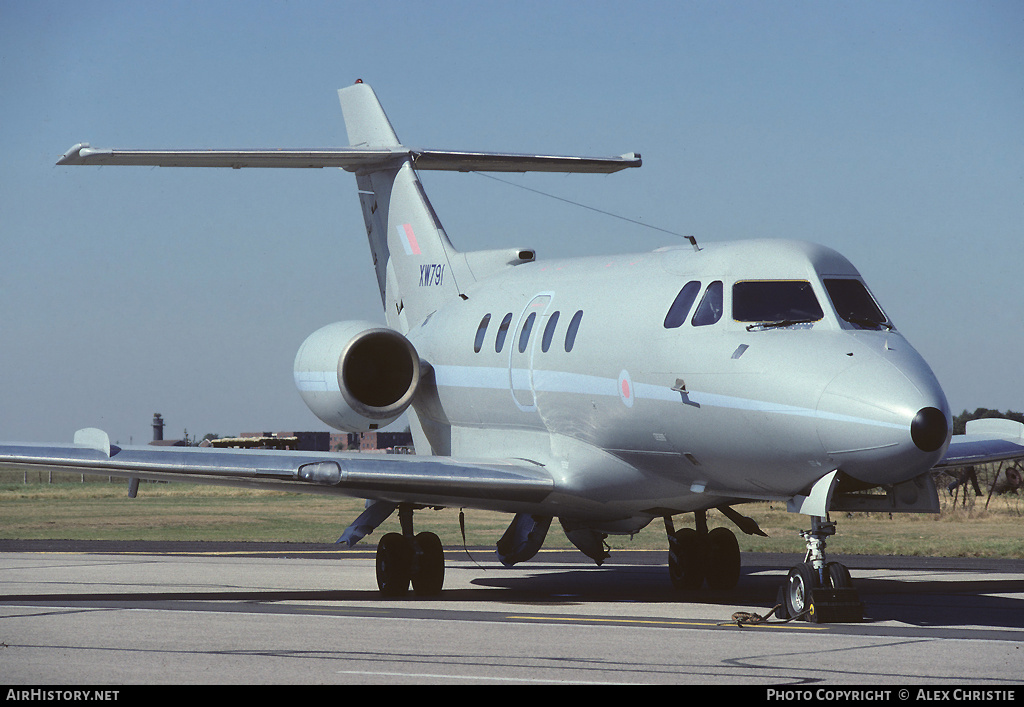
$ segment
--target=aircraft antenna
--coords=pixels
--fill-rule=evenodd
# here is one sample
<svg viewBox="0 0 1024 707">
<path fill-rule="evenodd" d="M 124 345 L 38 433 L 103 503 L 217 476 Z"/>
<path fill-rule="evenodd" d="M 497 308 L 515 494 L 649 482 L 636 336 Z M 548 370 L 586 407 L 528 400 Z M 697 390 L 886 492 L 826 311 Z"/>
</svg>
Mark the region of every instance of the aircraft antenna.
<svg viewBox="0 0 1024 707">
<path fill-rule="evenodd" d="M 693 236 L 689 236 L 653 225 L 578 202 L 546 192 L 519 184 L 482 172 L 473 172 L 473 173 L 499 182 L 541 195 L 614 218 L 675 236 L 687 239 L 693 245 L 695 250 L 700 250 Z"/>
</svg>

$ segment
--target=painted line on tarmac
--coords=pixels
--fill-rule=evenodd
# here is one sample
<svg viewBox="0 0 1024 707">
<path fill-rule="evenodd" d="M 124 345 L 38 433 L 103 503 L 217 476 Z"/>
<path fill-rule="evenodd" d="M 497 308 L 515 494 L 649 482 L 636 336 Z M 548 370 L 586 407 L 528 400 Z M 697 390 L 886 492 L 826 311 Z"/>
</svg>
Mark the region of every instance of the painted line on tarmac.
<svg viewBox="0 0 1024 707">
<path fill-rule="evenodd" d="M 420 679 L 460 680 L 490 682 L 534 683 L 545 684 L 592 685 L 619 685 L 619 682 L 570 680 L 558 679 L 521 678 L 503 677 L 488 675 L 468 675 L 392 672 L 342 670 L 335 673 L 341 675 L 355 675 L 389 677 L 396 677 Z"/>
<path fill-rule="evenodd" d="M 732 627 L 737 628 L 736 622 L 722 622 L 688 621 L 660 619 L 601 618 L 597 617 L 564 617 L 541 615 L 508 615 L 507 620 L 538 621 L 559 621 L 579 623 L 612 623 L 622 625 L 684 626 L 707 627 Z M 828 630 L 826 626 L 795 625 L 779 623 L 763 623 L 759 624 L 748 624 L 740 627 L 744 629 L 766 627 L 776 627 L 794 629 L 818 631 Z"/>
</svg>

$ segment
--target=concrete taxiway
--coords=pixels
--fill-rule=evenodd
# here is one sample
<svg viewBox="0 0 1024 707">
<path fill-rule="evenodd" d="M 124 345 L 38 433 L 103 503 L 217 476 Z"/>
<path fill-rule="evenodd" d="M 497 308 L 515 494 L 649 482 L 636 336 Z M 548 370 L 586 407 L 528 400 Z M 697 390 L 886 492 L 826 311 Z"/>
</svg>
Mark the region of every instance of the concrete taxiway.
<svg viewBox="0 0 1024 707">
<path fill-rule="evenodd" d="M 0 541 L 0 663 L 5 684 L 318 684 L 322 683 L 427 684 L 593 684 L 840 685 L 956 684 L 1014 690 L 1024 675 L 1024 562 L 918 558 L 845 557 L 865 605 L 865 621 L 854 624 L 777 623 L 740 627 L 729 620 L 736 610 L 767 614 L 788 568 L 800 557 L 749 554 L 736 590 L 678 593 L 668 584 L 664 553 L 615 552 L 611 563 L 598 569 L 577 552 L 542 552 L 534 561 L 509 569 L 500 565 L 488 550 L 448 550 L 445 590 L 438 598 L 382 601 L 375 588 L 373 549 L 341 551 L 332 546 L 252 544 L 75 543 Z"/>
</svg>

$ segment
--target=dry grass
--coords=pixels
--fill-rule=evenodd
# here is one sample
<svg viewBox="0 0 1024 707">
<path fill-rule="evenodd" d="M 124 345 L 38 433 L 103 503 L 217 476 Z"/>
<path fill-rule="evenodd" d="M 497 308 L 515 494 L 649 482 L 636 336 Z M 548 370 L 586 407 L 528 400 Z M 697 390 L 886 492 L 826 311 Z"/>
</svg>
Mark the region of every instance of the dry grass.
<svg viewBox="0 0 1024 707">
<path fill-rule="evenodd" d="M 363 503 L 357 499 L 183 484 L 143 483 L 137 499 L 128 499 L 124 483 L 86 482 L 64 478 L 61 483 L 22 483 L 13 482 L 0 485 L 0 539 L 222 540 L 334 543 L 345 527 L 362 511 Z M 962 557 L 995 557 L 1024 559 L 1024 499 L 1016 495 L 994 496 L 985 508 L 985 498 L 969 493 L 965 506 L 961 495 L 955 508 L 949 495 L 942 491 L 943 511 L 940 515 L 896 514 L 836 514 L 839 533 L 829 541 L 829 551 L 842 554 L 889 554 Z M 756 519 L 769 538 L 738 535 L 743 551 L 803 553 L 803 542 L 797 533 L 809 526 L 807 517 L 787 513 L 780 504 L 758 503 L 737 507 L 739 511 Z M 466 543 L 471 546 L 493 546 L 511 519 L 505 514 L 466 510 Z M 438 511 L 423 510 L 416 513 L 417 530 L 433 530 L 448 548 L 462 546 L 457 508 Z M 656 521 L 634 537 L 614 536 L 607 540 L 613 549 L 662 549 L 666 547 L 662 522 Z M 571 547 L 555 523 L 544 547 Z M 399 529 L 394 516 L 364 542 L 371 544 L 385 532 Z M 714 510 L 709 515 L 710 525 L 732 525 Z M 685 517 L 676 517 L 677 528 L 687 524 Z"/>
</svg>

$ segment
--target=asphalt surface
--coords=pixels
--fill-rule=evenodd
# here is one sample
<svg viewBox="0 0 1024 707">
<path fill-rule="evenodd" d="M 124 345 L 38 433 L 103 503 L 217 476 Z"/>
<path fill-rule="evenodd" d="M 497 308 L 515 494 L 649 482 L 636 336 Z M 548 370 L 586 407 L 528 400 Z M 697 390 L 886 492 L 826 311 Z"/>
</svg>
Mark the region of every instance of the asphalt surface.
<svg viewBox="0 0 1024 707">
<path fill-rule="evenodd" d="M 373 545 L 346 551 L 330 545 L 254 543 L 150 543 L 0 541 L 0 682 L 8 684 L 528 684 L 698 684 L 743 686 L 757 691 L 768 685 L 981 685 L 994 689 L 997 699 L 1021 684 L 1024 672 L 1024 561 L 946 558 L 831 556 L 849 566 L 865 610 L 861 623 L 767 622 L 739 627 L 731 618 L 736 611 L 768 615 L 788 568 L 802 558 L 789 555 L 745 554 L 741 580 L 734 590 L 679 592 L 668 581 L 664 552 L 619 551 L 600 569 L 576 551 L 543 551 L 532 561 L 509 569 L 498 564 L 490 548 L 448 549 L 445 588 L 439 597 L 383 600 L 375 589 Z"/>
</svg>

